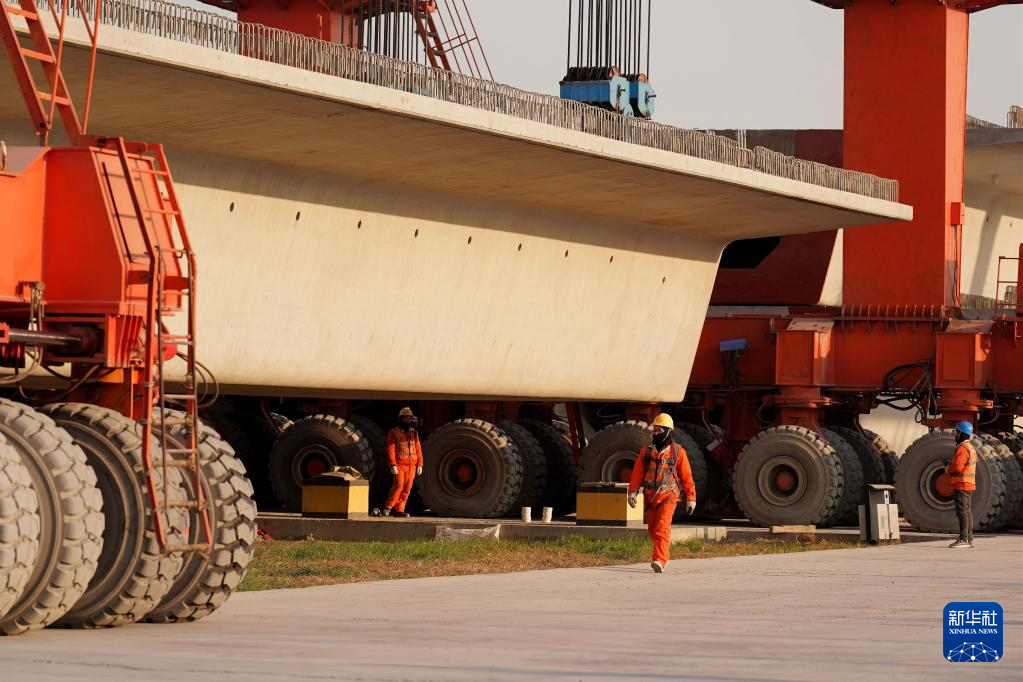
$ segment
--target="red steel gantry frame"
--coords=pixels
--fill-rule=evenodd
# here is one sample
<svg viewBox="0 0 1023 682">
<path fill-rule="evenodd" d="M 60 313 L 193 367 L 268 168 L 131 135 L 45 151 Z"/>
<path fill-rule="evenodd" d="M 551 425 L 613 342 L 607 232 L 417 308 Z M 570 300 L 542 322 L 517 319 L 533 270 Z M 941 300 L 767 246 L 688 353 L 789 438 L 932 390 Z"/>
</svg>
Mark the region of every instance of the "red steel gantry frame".
<svg viewBox="0 0 1023 682">
<path fill-rule="evenodd" d="M 915 208 L 911 223 L 846 230 L 844 238 L 842 307 L 791 307 L 786 315 L 731 314 L 707 319 L 694 367 L 687 404 L 704 412 L 720 409 L 726 444 L 713 454 L 721 463 L 731 467 L 743 445 L 764 427 L 759 415 L 771 408 L 776 424 L 801 426 L 820 432 L 823 422 L 855 424 L 858 416 L 872 410 L 879 395 L 904 395 L 916 390 L 929 426 L 947 427 L 961 420 L 982 421 L 1010 431 L 1023 394 L 1023 314 L 1019 308 L 1001 311 L 992 321 L 962 320 L 959 308 L 959 279 L 961 271 L 968 37 L 969 14 L 1008 2 L 936 2 L 932 0 L 846 0 L 820 3 L 845 10 L 845 103 L 844 164 L 850 168 L 900 180 L 901 199 Z M 721 341 L 745 339 L 745 351 L 722 352 Z"/>
<path fill-rule="evenodd" d="M 35 0 L 20 0 L 18 7 L 0 2 L 0 42 L 5 47 L 34 127 L 44 148 L 16 173 L 0 169 L 0 205 L 5 207 L 0 240 L 11 255 L 11 269 L 0 273 L 0 367 L 25 368 L 71 366 L 70 384 L 60 399 L 103 405 L 140 422 L 144 478 L 153 513 L 153 525 L 161 548 L 169 552 L 209 552 L 214 544 L 204 492 L 197 440 L 199 431 L 195 349 L 195 261 L 163 147 L 85 133 L 96 58 L 98 19 L 89 24 L 89 13 L 81 0 L 75 0 L 92 45 L 84 118 L 80 119 L 60 69 L 69 4 L 48 5 L 59 34 L 55 47 L 46 33 Z M 163 524 L 170 507 L 192 509 L 199 518 L 199 542 L 173 544 Z M 170 499 L 168 466 L 189 471 L 193 500 Z M 163 378 L 163 364 L 178 355 L 185 361 L 185 380 L 181 392 L 170 394 Z M 71 147 L 44 147 L 59 116 Z M 174 424 L 183 426 L 188 436 L 178 448 L 169 448 L 167 433 Z M 21 16 L 28 25 L 31 47 L 21 43 L 11 17 Z M 168 317 L 185 310 L 184 333 L 171 334 L 167 326 Z M 43 88 L 31 64 L 39 64 L 46 80 Z M 181 405 L 184 415 L 174 414 L 168 400 Z M 157 437 L 165 456 L 158 457 Z"/>
<path fill-rule="evenodd" d="M 400 59 L 414 60 L 417 53 L 408 42 L 413 39 L 421 46 L 426 63 L 433 67 L 489 79 L 494 79 L 465 0 L 288 0 L 201 0 L 207 4 L 236 12 L 240 21 L 263 25 L 359 49 L 367 49 Z"/>
</svg>

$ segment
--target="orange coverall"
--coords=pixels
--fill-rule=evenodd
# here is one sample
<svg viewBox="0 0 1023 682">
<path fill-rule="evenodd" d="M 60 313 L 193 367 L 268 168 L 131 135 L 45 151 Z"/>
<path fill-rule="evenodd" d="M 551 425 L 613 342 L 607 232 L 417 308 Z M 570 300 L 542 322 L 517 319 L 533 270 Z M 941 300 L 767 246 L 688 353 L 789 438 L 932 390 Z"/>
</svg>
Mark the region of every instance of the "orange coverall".
<svg viewBox="0 0 1023 682">
<path fill-rule="evenodd" d="M 652 446 L 645 447 L 634 465 L 629 485 L 629 493 L 644 490 L 644 519 L 648 526 L 648 533 L 653 542 L 653 552 L 652 559 L 666 566 L 670 558 L 671 524 L 676 507 L 681 498 L 679 488 L 685 493 L 686 500 L 696 501 L 696 489 L 689 462 L 685 450 L 682 446 L 673 443 L 659 452 Z M 670 489 L 657 491 L 646 486 L 654 481 L 646 481 L 649 468 L 645 459 L 648 455 L 653 461 L 670 458 L 672 447 L 677 457 L 673 473 L 676 485 Z"/>
<path fill-rule="evenodd" d="M 946 469 L 950 477 L 951 486 L 953 490 L 975 491 L 977 454 L 969 440 L 956 445 L 952 462 Z"/>
<path fill-rule="evenodd" d="M 394 511 L 403 512 L 411 491 L 416 474 L 416 467 L 423 467 L 423 459 L 422 448 L 419 436 L 415 429 L 410 429 L 407 433 L 399 427 L 395 427 L 388 433 L 387 442 L 387 453 L 389 465 L 397 467 L 397 473 L 394 478 L 385 507 Z"/>
</svg>

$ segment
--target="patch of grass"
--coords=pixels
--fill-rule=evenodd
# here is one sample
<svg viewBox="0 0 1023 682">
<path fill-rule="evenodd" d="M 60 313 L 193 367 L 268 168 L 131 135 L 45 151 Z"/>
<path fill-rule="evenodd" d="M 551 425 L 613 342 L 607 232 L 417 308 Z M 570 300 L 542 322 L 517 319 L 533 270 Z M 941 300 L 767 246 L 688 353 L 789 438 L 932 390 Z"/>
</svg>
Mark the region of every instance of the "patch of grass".
<svg viewBox="0 0 1023 682">
<path fill-rule="evenodd" d="M 329 542 L 325 541 L 264 541 L 257 544 L 255 555 L 239 590 L 249 591 L 408 578 L 496 573 L 541 569 L 622 565 L 650 561 L 650 544 L 647 539 L 634 536 L 610 539 L 592 539 L 579 536 L 568 536 L 555 540 L 533 541 L 518 540 L 486 541 Z M 857 543 L 819 541 L 811 543 L 771 540 L 720 543 L 689 539 L 672 544 L 672 560 L 780 553 L 855 547 Z"/>
</svg>

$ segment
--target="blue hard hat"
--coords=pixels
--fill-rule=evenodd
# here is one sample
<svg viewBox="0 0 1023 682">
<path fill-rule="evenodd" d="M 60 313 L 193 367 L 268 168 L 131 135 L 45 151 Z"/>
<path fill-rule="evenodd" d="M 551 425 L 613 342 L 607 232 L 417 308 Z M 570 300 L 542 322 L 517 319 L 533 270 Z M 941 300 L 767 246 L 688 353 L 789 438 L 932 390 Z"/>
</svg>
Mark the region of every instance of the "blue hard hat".
<svg viewBox="0 0 1023 682">
<path fill-rule="evenodd" d="M 972 436 L 974 429 L 972 423 L 968 421 L 961 421 L 955 425 L 955 430 L 964 434 L 968 436 Z"/>
</svg>

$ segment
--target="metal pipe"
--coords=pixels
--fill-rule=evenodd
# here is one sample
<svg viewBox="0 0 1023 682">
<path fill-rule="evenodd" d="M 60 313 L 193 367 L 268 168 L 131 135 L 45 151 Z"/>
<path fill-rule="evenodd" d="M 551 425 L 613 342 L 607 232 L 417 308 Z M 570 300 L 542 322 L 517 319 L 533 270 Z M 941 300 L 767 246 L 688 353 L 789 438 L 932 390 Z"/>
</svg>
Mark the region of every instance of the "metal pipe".
<svg viewBox="0 0 1023 682">
<path fill-rule="evenodd" d="M 82 337 L 75 335 L 10 328 L 7 335 L 11 343 L 16 343 L 37 346 L 73 346 L 82 343 Z"/>
<path fill-rule="evenodd" d="M 652 0 L 649 0 L 648 4 L 647 15 L 647 60 L 645 72 L 649 79 L 650 75 L 651 40 L 652 20 Z"/>
</svg>

